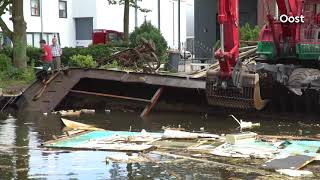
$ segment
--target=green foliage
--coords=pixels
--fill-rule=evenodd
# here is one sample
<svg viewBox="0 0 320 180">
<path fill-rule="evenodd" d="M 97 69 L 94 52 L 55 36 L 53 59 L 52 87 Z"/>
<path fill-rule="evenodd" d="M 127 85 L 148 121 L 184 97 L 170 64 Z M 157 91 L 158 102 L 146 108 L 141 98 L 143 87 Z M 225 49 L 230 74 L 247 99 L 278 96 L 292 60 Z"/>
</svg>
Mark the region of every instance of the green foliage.
<svg viewBox="0 0 320 180">
<path fill-rule="evenodd" d="M 260 28 L 257 26 L 253 27 L 248 23 L 247 23 L 242 27 L 240 29 L 240 40 L 249 41 L 257 41 L 259 37 Z"/>
<path fill-rule="evenodd" d="M 93 68 L 97 67 L 97 65 L 96 61 L 94 61 L 92 56 L 88 55 L 83 55 L 77 54 L 79 55 L 73 55 L 70 59 L 70 64 L 73 66 L 84 68 Z"/>
<path fill-rule="evenodd" d="M 162 35 L 160 31 L 149 22 L 144 22 L 141 26 L 135 29 L 130 35 L 130 40 L 132 44 L 130 45 L 135 46 L 137 46 L 140 42 L 142 38 L 145 38 L 146 40 L 150 40 L 150 39 L 154 41 L 156 48 L 156 53 L 159 58 L 162 59 L 161 57 L 166 55 L 167 49 L 167 43 L 165 39 Z"/>
<path fill-rule="evenodd" d="M 13 67 L 11 69 L 10 67 L 10 71 L 9 69 L 4 75 L 6 75 L 4 76 L 12 80 L 22 80 L 27 82 L 31 82 L 35 77 L 35 74 L 33 68 L 29 67 L 31 68 L 24 69 L 20 69 Z"/>
<path fill-rule="evenodd" d="M 111 61 L 113 62 L 107 64 L 100 67 L 100 69 L 106 69 L 117 68 L 121 68 L 116 60 Z"/>
<path fill-rule="evenodd" d="M 4 54 L 12 59 L 13 57 L 13 49 L 10 47 L 5 46 L 4 48 L 0 50 L 0 53 L 3 54 Z"/>
<path fill-rule="evenodd" d="M 108 3 L 112 5 L 124 5 L 125 3 L 125 1 L 128 1 L 129 2 L 129 6 L 132 7 L 139 9 L 141 12 L 150 12 L 151 10 L 143 8 L 139 6 L 135 3 L 135 0 L 111 0 L 107 0 Z M 141 2 L 143 0 L 136 0 Z"/>
<path fill-rule="evenodd" d="M 31 61 L 35 61 L 35 62 L 39 60 L 40 60 L 41 56 L 42 53 L 40 48 L 37 48 L 29 46 L 27 48 L 27 55 L 29 58 L 29 62 L 28 62 L 30 65 Z M 5 54 L 6 55 L 12 59 L 13 57 L 13 49 L 10 47 L 5 47 L 4 49 L 0 50 L 1 55 L 2 54 Z"/>
<path fill-rule="evenodd" d="M 0 54 L 0 81 L 16 80 L 21 81 L 30 82 L 35 78 L 34 65 L 33 61 L 31 62 L 31 66 L 26 69 L 19 69 L 13 66 L 11 58 L 4 54 Z"/>
<path fill-rule="evenodd" d="M 0 54 L 0 72 L 1 72 L 9 70 L 12 66 L 12 61 L 10 57 L 9 57 L 5 54 Z"/>
<path fill-rule="evenodd" d="M 29 62 L 33 61 L 37 61 L 41 59 L 42 52 L 40 48 L 37 48 L 29 46 L 27 48 L 27 56 L 28 56 L 30 61 Z"/>
<path fill-rule="evenodd" d="M 97 62 L 103 64 L 107 64 L 113 62 L 109 58 L 111 54 L 117 51 L 120 51 L 128 47 L 129 46 L 123 43 L 118 43 L 116 44 L 109 44 L 105 45 L 101 44 L 97 45 L 93 45 L 86 48 L 63 48 L 63 53 L 61 57 L 63 64 L 70 64 L 69 61 L 72 56 L 77 55 L 89 55 Z"/>
</svg>

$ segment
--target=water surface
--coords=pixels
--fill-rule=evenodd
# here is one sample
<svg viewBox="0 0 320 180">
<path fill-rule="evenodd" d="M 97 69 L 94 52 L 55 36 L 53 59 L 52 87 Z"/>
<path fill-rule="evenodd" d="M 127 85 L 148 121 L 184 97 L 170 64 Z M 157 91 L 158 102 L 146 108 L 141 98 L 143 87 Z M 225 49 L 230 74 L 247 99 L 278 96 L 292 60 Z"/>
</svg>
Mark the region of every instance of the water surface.
<svg viewBox="0 0 320 180">
<path fill-rule="evenodd" d="M 48 149 L 41 147 L 42 143 L 62 134 L 62 125 L 58 115 L 50 115 L 47 117 L 35 112 L 26 112 L 19 114 L 15 114 L 11 117 L 4 113 L 0 117 L 0 179 L 114 179 L 176 179 L 177 177 L 185 179 L 196 179 L 225 178 L 247 177 L 251 174 L 240 174 L 220 168 L 215 170 L 211 167 L 206 166 L 200 163 L 191 162 L 178 164 L 172 164 L 165 166 L 160 166 L 155 163 L 132 163 L 128 164 L 114 163 L 106 161 L 106 157 L 111 155 L 116 152 L 82 151 L 73 151 Z M 153 113 L 146 119 L 141 119 L 138 113 L 130 112 L 113 112 L 91 115 L 85 115 L 78 118 L 70 118 L 76 121 L 95 125 L 99 127 L 111 130 L 120 130 L 125 131 L 130 129 L 133 131 L 140 131 L 144 129 L 151 132 L 161 132 L 163 126 L 170 127 L 182 127 L 189 131 L 198 131 L 203 127 L 207 132 L 219 134 L 225 134 L 234 132 L 238 132 L 237 123 L 228 116 L 230 112 L 219 112 L 212 114 L 168 113 Z M 285 135 L 297 135 L 302 132 L 305 135 L 314 135 L 320 132 L 319 119 L 317 115 L 292 114 L 253 113 L 237 112 L 235 116 L 246 121 L 260 122 L 262 127 L 251 130 L 260 134 Z"/>
</svg>

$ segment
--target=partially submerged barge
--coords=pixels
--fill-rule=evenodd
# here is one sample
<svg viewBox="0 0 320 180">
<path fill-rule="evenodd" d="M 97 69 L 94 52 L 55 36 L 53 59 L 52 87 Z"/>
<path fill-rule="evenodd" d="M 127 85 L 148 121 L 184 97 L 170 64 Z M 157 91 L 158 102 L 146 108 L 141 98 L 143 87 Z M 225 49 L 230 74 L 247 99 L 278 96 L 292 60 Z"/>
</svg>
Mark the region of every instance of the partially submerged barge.
<svg viewBox="0 0 320 180">
<path fill-rule="evenodd" d="M 173 96 L 175 100 L 180 98 L 184 101 L 191 101 L 195 100 L 197 106 L 200 104 L 206 105 L 205 96 L 205 88 L 206 84 L 205 79 L 197 78 L 191 78 L 187 75 L 183 76 L 159 74 L 150 74 L 131 72 L 96 69 L 89 69 L 71 68 L 52 75 L 49 80 L 45 83 L 38 81 L 31 85 L 22 95 L 17 102 L 18 107 L 25 107 L 29 110 L 45 112 L 49 112 L 66 107 L 71 108 L 77 105 L 84 105 L 88 108 L 105 108 L 107 104 L 100 104 L 105 99 L 111 99 L 122 100 L 138 103 L 146 108 L 141 115 L 148 114 L 157 102 L 160 96 L 169 99 Z M 88 96 L 93 99 L 97 98 L 98 103 L 86 102 Z M 73 99 L 72 103 L 69 99 Z M 69 97 L 76 97 L 74 98 L 67 98 Z"/>
<path fill-rule="evenodd" d="M 7 98 L 0 104 L 2 109 L 10 105 L 15 106 L 20 110 L 26 110 L 46 112 L 68 109 L 81 109 L 86 108 L 91 109 L 102 110 L 109 109 L 113 110 L 118 109 L 126 109 L 141 112 L 141 116 L 145 116 L 149 114 L 152 109 L 158 109 L 170 111 L 209 112 L 220 107 L 212 107 L 208 101 L 208 90 L 206 76 L 198 76 L 183 74 L 167 74 L 161 73 L 155 74 L 135 72 L 130 72 L 114 70 L 94 69 L 68 68 L 52 75 L 46 82 L 36 81 L 19 96 L 19 95 L 9 99 Z M 287 89 L 279 88 L 271 93 L 281 94 L 280 98 L 272 99 L 271 104 L 272 109 L 283 111 L 312 111 L 319 112 L 317 110 L 320 106 L 317 98 L 312 98 L 308 96 L 295 96 L 289 93 Z"/>
</svg>

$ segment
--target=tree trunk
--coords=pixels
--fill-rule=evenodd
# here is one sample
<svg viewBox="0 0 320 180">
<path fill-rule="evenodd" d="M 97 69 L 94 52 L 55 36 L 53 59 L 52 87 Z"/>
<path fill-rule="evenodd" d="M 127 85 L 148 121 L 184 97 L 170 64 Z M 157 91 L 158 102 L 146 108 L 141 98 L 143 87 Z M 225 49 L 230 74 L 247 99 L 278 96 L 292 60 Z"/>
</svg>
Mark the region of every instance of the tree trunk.
<svg viewBox="0 0 320 180">
<path fill-rule="evenodd" d="M 124 25 L 124 41 L 128 43 L 129 37 L 129 16 L 130 4 L 129 0 L 125 0 L 124 9 L 124 23 L 123 21 Z"/>
<path fill-rule="evenodd" d="M 25 69 L 27 66 L 27 59 L 26 50 L 27 46 L 26 37 L 26 23 L 24 19 L 23 12 L 23 0 L 13 0 L 12 6 L 13 12 L 12 11 L 13 31 L 13 36 L 12 40 L 13 46 L 13 62 L 14 66 L 20 69 Z"/>
</svg>

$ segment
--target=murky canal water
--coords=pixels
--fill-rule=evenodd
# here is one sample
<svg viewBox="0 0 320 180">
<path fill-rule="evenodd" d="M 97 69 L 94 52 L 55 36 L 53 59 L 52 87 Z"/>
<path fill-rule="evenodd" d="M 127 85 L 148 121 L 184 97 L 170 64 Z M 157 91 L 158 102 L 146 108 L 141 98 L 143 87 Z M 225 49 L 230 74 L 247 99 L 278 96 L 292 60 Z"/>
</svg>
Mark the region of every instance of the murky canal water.
<svg viewBox="0 0 320 180">
<path fill-rule="evenodd" d="M 11 118 L 6 114 L 0 115 L 0 179 L 167 179 L 174 178 L 173 174 L 178 174 L 180 178 L 187 179 L 228 178 L 245 177 L 249 174 L 239 174 L 222 169 L 213 170 L 212 168 L 198 165 L 200 164 L 176 164 L 165 167 L 152 163 L 126 164 L 106 162 L 107 155 L 115 152 L 81 151 L 73 151 L 45 149 L 41 147 L 41 143 L 52 139 L 53 135 L 57 136 L 62 134 L 62 126 L 58 115 L 51 115 L 46 117 L 41 114 L 30 112 L 26 112 L 22 114 L 14 114 Z M 153 113 L 145 120 L 140 119 L 138 113 L 112 112 L 108 114 L 103 113 L 99 114 L 82 116 L 79 118 L 72 118 L 77 121 L 95 125 L 99 127 L 111 130 L 129 130 L 131 125 L 132 131 L 140 131 L 144 129 L 148 131 L 159 132 L 163 126 L 178 127 L 179 125 L 191 131 L 198 131 L 202 126 L 207 131 L 211 133 L 223 134 L 237 132 L 237 124 L 229 116 L 229 112 L 218 112 L 214 114 L 159 113 Z M 319 116 L 313 115 L 307 116 L 303 114 L 297 115 L 290 114 L 248 113 L 243 112 L 235 114 L 238 118 L 242 118 L 246 121 L 261 122 L 261 127 L 252 130 L 260 134 L 278 134 L 295 135 L 299 134 L 300 129 L 304 135 L 320 134 L 320 121 Z"/>
</svg>

